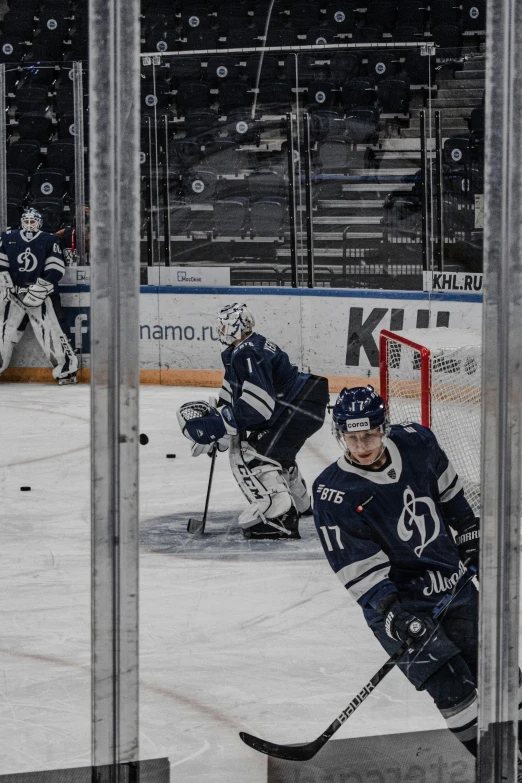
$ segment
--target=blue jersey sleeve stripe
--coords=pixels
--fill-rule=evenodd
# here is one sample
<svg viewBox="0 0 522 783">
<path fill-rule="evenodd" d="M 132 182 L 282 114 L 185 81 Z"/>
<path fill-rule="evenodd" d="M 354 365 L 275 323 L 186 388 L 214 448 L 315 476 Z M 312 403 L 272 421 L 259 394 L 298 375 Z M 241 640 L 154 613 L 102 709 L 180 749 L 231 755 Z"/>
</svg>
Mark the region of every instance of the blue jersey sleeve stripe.
<svg viewBox="0 0 522 783">
<path fill-rule="evenodd" d="M 345 566 L 336 574 L 342 583 L 345 586 L 366 576 L 368 572 L 372 571 L 376 567 L 381 567 L 384 565 L 390 565 L 389 558 L 381 549 L 377 553 L 367 558 L 355 562 Z"/>
<path fill-rule="evenodd" d="M 388 579 L 390 568 L 389 564 L 386 566 L 380 566 L 375 570 L 363 578 L 350 585 L 346 585 L 347 590 L 356 601 L 360 600 L 363 596 L 378 584 Z"/>
<path fill-rule="evenodd" d="M 438 488 L 441 495 L 452 485 L 455 480 L 457 476 L 455 469 L 450 461 L 446 469 L 441 475 L 438 480 Z"/>
<path fill-rule="evenodd" d="M 242 401 L 248 405 L 252 408 L 264 418 L 268 421 L 272 415 L 272 411 L 267 407 L 263 401 L 251 394 L 247 391 L 244 391 L 240 398 L 241 399 L 237 402 Z"/>
<path fill-rule="evenodd" d="M 273 412 L 275 406 L 275 402 L 273 398 L 270 394 L 260 387 L 254 384 L 249 381 L 245 381 L 243 385 L 243 390 L 247 391 L 264 402 L 267 407 Z"/>
</svg>

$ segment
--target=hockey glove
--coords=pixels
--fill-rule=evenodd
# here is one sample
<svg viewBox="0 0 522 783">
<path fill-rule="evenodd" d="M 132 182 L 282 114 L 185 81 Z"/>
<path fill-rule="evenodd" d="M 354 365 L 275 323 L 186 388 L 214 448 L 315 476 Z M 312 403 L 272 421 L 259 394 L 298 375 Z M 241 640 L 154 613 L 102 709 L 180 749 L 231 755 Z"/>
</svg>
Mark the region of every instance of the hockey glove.
<svg viewBox="0 0 522 783">
<path fill-rule="evenodd" d="M 478 574 L 480 535 L 480 520 L 475 517 L 471 516 L 466 519 L 461 521 L 459 519 L 459 524 L 455 526 L 457 532 L 455 540 L 460 558 L 466 567 L 473 566 L 476 568 Z M 449 523 L 453 526 L 457 521 L 452 519 Z"/>
<path fill-rule="evenodd" d="M 40 278 L 38 278 L 37 282 L 30 285 L 22 300 L 23 304 L 28 307 L 36 307 L 41 305 L 44 301 L 54 290 L 53 284 Z"/>
<path fill-rule="evenodd" d="M 218 450 L 223 451 L 227 449 L 229 439 L 227 435 L 225 425 L 221 416 L 207 401 L 197 401 L 183 404 L 177 412 L 178 423 L 184 436 L 193 442 L 191 450 L 193 456 L 198 456 L 203 453 L 208 453 L 211 447 L 217 443 Z"/>
<path fill-rule="evenodd" d="M 415 641 L 420 639 L 435 627 L 431 618 L 422 616 L 414 615 L 404 609 L 397 599 L 386 611 L 385 620 L 385 626 L 386 634 L 392 639 L 403 643 L 409 640 Z"/>
</svg>

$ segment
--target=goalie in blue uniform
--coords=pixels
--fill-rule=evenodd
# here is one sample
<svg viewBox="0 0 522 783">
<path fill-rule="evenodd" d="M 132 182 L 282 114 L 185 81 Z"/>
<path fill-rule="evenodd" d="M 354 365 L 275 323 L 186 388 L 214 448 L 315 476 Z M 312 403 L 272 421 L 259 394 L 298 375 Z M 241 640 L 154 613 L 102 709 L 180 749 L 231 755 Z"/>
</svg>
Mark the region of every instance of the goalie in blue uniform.
<svg viewBox="0 0 522 783">
<path fill-rule="evenodd" d="M 230 461 L 234 477 L 250 505 L 239 517 L 239 524 L 246 538 L 299 538 L 298 524 L 300 516 L 311 512 L 309 494 L 296 462 L 296 456 L 308 438 L 322 427 L 329 398 L 327 378 L 299 372 L 286 353 L 270 340 L 253 331 L 254 318 L 245 305 L 236 303 L 225 307 L 219 312 L 217 324 L 219 339 L 223 346 L 222 359 L 225 370 L 224 380 L 216 406 L 203 402 L 185 403 L 178 412 L 178 420 L 183 434 L 193 442 L 192 453 L 196 456 L 215 447 L 224 450 L 230 445 Z"/>
<path fill-rule="evenodd" d="M 456 737 L 476 756 L 477 742 L 477 698 L 478 594 L 472 581 L 456 595 L 439 625 L 430 620 L 430 612 L 444 595 L 451 592 L 469 565 L 478 567 L 479 523 L 465 497 L 458 475 L 430 429 L 413 422 L 390 426 L 384 400 L 369 386 L 342 390 L 333 410 L 333 430 L 344 454 L 316 479 L 313 489 L 315 523 L 326 557 L 341 583 L 362 608 L 367 624 L 390 656 L 404 641 L 411 640 L 411 648 L 399 661 L 399 668 L 416 688 L 428 692 Z"/>
<path fill-rule="evenodd" d="M 57 285 L 63 275 L 64 265 L 62 253 L 57 238 L 52 234 L 41 231 L 42 217 L 35 209 L 28 209 L 21 216 L 21 230 L 4 231 L 0 237 L 0 374 L 9 366 L 14 346 L 21 338 L 28 323 L 32 325 L 36 338 L 53 368 L 53 376 L 60 385 L 75 383 L 78 366 L 77 358 L 61 328 L 53 306 L 53 296 L 57 296 Z"/>
</svg>

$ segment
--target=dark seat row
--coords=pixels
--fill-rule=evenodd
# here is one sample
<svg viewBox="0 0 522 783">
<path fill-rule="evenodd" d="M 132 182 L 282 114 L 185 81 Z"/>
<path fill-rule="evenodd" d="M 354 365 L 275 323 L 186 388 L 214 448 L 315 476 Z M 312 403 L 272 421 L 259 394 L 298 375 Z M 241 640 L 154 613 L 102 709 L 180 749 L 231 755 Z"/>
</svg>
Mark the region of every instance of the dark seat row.
<svg viewBox="0 0 522 783">
<path fill-rule="evenodd" d="M 208 216 L 209 224 L 212 228 L 214 237 L 261 237 L 281 238 L 288 222 L 287 206 L 277 197 L 266 197 L 250 204 L 247 198 L 238 197 L 213 201 L 213 212 Z M 195 225 L 194 213 L 190 203 L 180 201 L 170 203 L 169 211 L 171 236 L 190 236 L 193 231 L 197 229 Z"/>
</svg>

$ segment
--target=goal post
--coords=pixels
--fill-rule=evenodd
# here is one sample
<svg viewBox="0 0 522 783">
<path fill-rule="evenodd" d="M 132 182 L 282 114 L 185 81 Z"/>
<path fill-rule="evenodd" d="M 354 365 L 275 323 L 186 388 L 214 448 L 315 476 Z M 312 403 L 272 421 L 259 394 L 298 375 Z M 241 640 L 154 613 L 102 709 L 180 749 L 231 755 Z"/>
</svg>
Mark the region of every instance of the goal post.
<svg viewBox="0 0 522 783">
<path fill-rule="evenodd" d="M 481 335 L 470 329 L 451 329 L 446 326 L 430 329 L 413 329 L 397 332 L 382 330 L 380 336 L 380 392 L 387 404 L 391 423 L 396 424 L 405 421 L 417 422 L 432 429 L 442 447 L 454 465 L 462 481 L 467 499 L 476 514 L 480 514 L 481 396 Z"/>
</svg>

